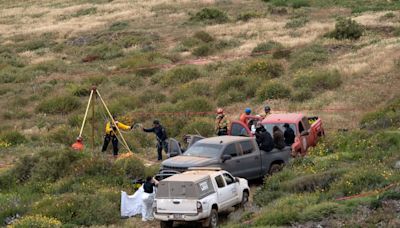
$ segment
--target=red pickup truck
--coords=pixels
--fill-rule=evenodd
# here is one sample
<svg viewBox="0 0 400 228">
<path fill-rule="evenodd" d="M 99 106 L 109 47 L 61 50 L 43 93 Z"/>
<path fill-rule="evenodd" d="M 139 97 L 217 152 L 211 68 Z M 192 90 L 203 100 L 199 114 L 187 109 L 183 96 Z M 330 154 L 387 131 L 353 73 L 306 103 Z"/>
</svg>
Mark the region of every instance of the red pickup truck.
<svg viewBox="0 0 400 228">
<path fill-rule="evenodd" d="M 312 146 L 315 146 L 319 138 L 324 135 L 324 131 L 320 117 L 307 117 L 302 114 L 294 113 L 288 113 L 286 114 L 272 114 L 268 115 L 265 119 L 255 116 L 253 118 L 249 118 L 252 125 L 248 126 L 240 121 L 233 121 L 231 124 L 229 135 L 238 136 L 253 136 L 254 131 L 254 127 L 256 123 L 261 121 L 261 124 L 266 128 L 268 132 L 272 135 L 272 128 L 275 126 L 279 126 L 283 132 L 284 130 L 283 126 L 286 122 L 293 129 L 296 135 L 294 144 L 292 146 L 292 155 L 295 156 L 301 155 L 302 156 L 306 155 L 308 148 Z"/>
</svg>

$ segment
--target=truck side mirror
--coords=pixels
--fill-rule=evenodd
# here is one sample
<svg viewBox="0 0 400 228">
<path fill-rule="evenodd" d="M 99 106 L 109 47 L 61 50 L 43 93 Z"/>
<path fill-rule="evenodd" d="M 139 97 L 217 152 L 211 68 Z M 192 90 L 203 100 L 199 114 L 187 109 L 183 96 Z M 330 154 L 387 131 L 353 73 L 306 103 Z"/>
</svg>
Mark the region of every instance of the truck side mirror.
<svg viewBox="0 0 400 228">
<path fill-rule="evenodd" d="M 229 160 L 233 157 L 230 155 L 229 155 L 226 154 L 222 156 L 222 162 L 226 162 L 224 161 Z"/>
<path fill-rule="evenodd" d="M 299 135 L 302 136 L 308 136 L 309 134 L 309 132 L 308 131 L 304 131 Z"/>
</svg>

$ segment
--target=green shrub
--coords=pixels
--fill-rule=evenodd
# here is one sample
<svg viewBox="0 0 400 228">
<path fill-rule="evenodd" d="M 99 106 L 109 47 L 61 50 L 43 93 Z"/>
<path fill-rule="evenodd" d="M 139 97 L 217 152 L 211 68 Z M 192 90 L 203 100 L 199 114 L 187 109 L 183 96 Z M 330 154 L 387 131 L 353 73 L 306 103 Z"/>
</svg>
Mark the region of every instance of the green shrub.
<svg viewBox="0 0 400 228">
<path fill-rule="evenodd" d="M 33 215 L 29 216 L 25 216 L 18 220 L 9 227 L 14 228 L 25 228 L 29 227 L 42 228 L 46 228 L 61 227 L 62 223 L 58 220 L 54 218 L 50 218 L 45 216 L 39 215 Z"/>
<path fill-rule="evenodd" d="M 183 66 L 181 67 L 175 68 L 171 70 L 169 70 L 165 75 L 164 74 L 160 80 L 161 85 L 166 87 L 167 86 L 175 85 L 179 84 L 186 83 L 195 79 L 197 79 L 203 76 L 201 72 L 196 67 L 190 66 Z"/>
<path fill-rule="evenodd" d="M 123 30 L 129 27 L 129 23 L 126 21 L 117 21 L 119 22 L 114 22 L 114 23 L 110 25 L 109 30 L 112 31 L 118 31 Z"/>
<path fill-rule="evenodd" d="M 299 17 L 293 18 L 289 21 L 286 23 L 285 28 L 299 28 L 305 26 L 309 21 L 308 17 L 302 16 L 304 17 Z"/>
<path fill-rule="evenodd" d="M 132 179 L 143 178 L 145 175 L 145 167 L 142 162 L 138 159 L 132 156 L 133 157 L 123 158 L 117 159 L 117 160 L 114 165 L 115 172 L 119 174 L 120 175 L 126 176 L 127 178 Z"/>
<path fill-rule="evenodd" d="M 197 47 L 193 50 L 192 54 L 196 56 L 206 56 L 211 55 L 214 51 L 211 45 L 209 44 L 203 44 Z"/>
<path fill-rule="evenodd" d="M 75 162 L 71 168 L 71 170 L 74 170 L 74 175 L 79 177 L 80 176 L 84 177 L 87 176 L 105 176 L 109 175 L 113 173 L 113 163 L 105 157 L 101 156 L 96 156 L 94 157 L 88 157 L 78 160 L 80 161 Z"/>
<path fill-rule="evenodd" d="M 277 50 L 279 50 L 283 48 L 283 45 L 277 42 L 273 41 L 267 41 L 269 42 L 264 42 L 259 44 L 252 50 L 252 54 L 255 55 L 264 54 L 268 54 L 272 53 Z"/>
<path fill-rule="evenodd" d="M 67 67 L 65 62 L 61 60 L 50 60 L 45 62 L 44 62 L 33 65 L 31 65 L 25 69 L 26 70 L 22 72 L 25 74 L 32 74 L 36 76 L 43 75 L 49 75 L 52 73 L 62 72 L 63 73 L 67 72 Z"/>
<path fill-rule="evenodd" d="M 106 76 L 102 75 L 98 75 L 94 76 L 90 76 L 84 79 L 83 82 L 85 84 L 87 84 L 91 86 L 93 85 L 98 86 L 107 82 L 108 80 L 108 78 Z"/>
<path fill-rule="evenodd" d="M 180 100 L 185 100 L 191 97 L 196 96 L 210 96 L 212 93 L 211 88 L 210 90 L 211 85 L 207 83 L 201 82 L 189 82 L 175 89 L 171 96 L 171 102 L 175 103 Z"/>
<path fill-rule="evenodd" d="M 308 47 L 307 47 L 300 50 L 296 52 L 292 55 L 292 61 L 291 68 L 294 69 L 306 68 L 312 66 L 316 63 L 322 63 L 327 61 L 328 59 L 328 53 L 325 48 L 319 45 L 313 45 Z"/>
<path fill-rule="evenodd" d="M 253 18 L 256 18 L 260 16 L 256 13 L 252 12 L 247 12 L 245 13 L 241 13 L 238 15 L 236 20 L 238 21 L 242 21 L 246 22 Z"/>
<path fill-rule="evenodd" d="M 200 31 L 196 32 L 193 36 L 195 38 L 207 43 L 214 41 L 214 38 L 208 33 L 204 31 Z"/>
<path fill-rule="evenodd" d="M 266 79 L 270 79 L 280 77 L 284 72 L 284 68 L 282 64 L 281 63 L 269 60 L 255 60 L 247 64 L 246 71 L 249 74 L 256 76 L 261 77 L 265 80 Z"/>
<path fill-rule="evenodd" d="M 226 106 L 236 102 L 246 101 L 246 94 L 236 90 L 229 90 L 231 91 L 227 91 L 227 93 L 222 94 L 218 96 L 217 103 L 218 106 Z"/>
<path fill-rule="evenodd" d="M 335 214 L 339 212 L 341 206 L 337 203 L 331 202 L 322 202 L 322 203 L 314 205 L 307 207 L 304 211 L 303 210 L 299 216 L 299 220 L 302 222 L 315 221 L 320 221 L 324 219 L 333 214 Z"/>
<path fill-rule="evenodd" d="M 275 59 L 277 59 L 290 58 L 291 54 L 291 50 L 287 49 L 279 49 L 274 51 L 272 57 Z"/>
<path fill-rule="evenodd" d="M 391 101 L 385 106 L 385 107 L 379 110 L 365 114 L 360 122 L 360 126 L 367 129 L 371 130 L 378 129 L 392 128 L 396 128 L 400 127 L 400 99 L 395 99 Z"/>
<path fill-rule="evenodd" d="M 97 192 L 96 194 L 85 194 L 69 193 L 54 197 L 47 197 L 34 205 L 34 211 L 43 215 L 56 218 L 65 224 L 70 224 L 74 226 L 110 225 L 119 221 L 119 192 L 114 193 L 111 195 L 101 192 Z"/>
<path fill-rule="evenodd" d="M 12 145 L 18 145 L 26 142 L 27 140 L 24 135 L 17 131 L 8 131 L 0 133 L 0 140 L 4 142 L 8 143 Z"/>
<path fill-rule="evenodd" d="M 356 40 L 360 38 L 363 34 L 364 30 L 363 26 L 350 18 L 347 19 L 343 18 L 339 18 L 336 23 L 334 31 L 332 31 L 329 35 L 330 37 L 341 40 L 342 39 L 349 39 Z"/>
<path fill-rule="evenodd" d="M 277 82 L 268 82 L 260 87 L 257 91 L 257 96 L 259 101 L 264 101 L 268 99 L 279 99 L 290 98 L 291 96 L 291 91 L 289 88 L 282 84 Z"/>
<path fill-rule="evenodd" d="M 79 97 L 82 97 L 89 96 L 91 92 L 91 87 L 87 86 L 89 85 L 77 84 L 72 84 L 70 85 L 69 86 L 69 90 L 70 90 L 72 95 Z"/>
<path fill-rule="evenodd" d="M 336 70 L 330 71 L 324 70 L 320 70 L 318 71 L 307 71 L 299 72 L 295 78 L 293 82 L 293 86 L 297 88 L 306 88 L 315 91 L 327 90 L 331 90 L 336 88 L 340 86 L 342 83 L 342 81 L 340 73 Z"/>
<path fill-rule="evenodd" d="M 8 66 L 1 69 L 0 67 L 0 83 L 11 83 L 15 82 L 17 78 L 20 73 L 21 72 L 19 68 L 14 67 L 10 66 Z"/>
<path fill-rule="evenodd" d="M 128 68 L 134 71 L 137 75 L 142 76 L 148 76 L 152 75 L 158 71 L 160 67 L 159 66 L 159 65 L 172 63 L 171 62 L 171 61 L 162 55 L 158 53 L 153 52 L 150 52 L 146 53 L 135 53 L 127 58 L 119 65 L 123 68 Z"/>
<path fill-rule="evenodd" d="M 90 56 L 97 56 L 102 60 L 107 60 L 112 59 L 123 56 L 123 52 L 121 47 L 116 45 L 110 44 L 100 44 L 90 48 L 89 52 L 88 50 Z"/>
<path fill-rule="evenodd" d="M 313 96 L 313 94 L 310 88 L 308 88 L 304 87 L 294 91 L 293 92 L 291 96 L 291 100 L 299 102 L 303 102 L 304 101 L 312 98 Z"/>
<path fill-rule="evenodd" d="M 66 114 L 75 110 L 79 108 L 81 104 L 78 98 L 71 96 L 55 96 L 57 97 L 49 98 L 47 99 L 39 103 L 39 104 L 36 108 L 36 112 L 41 112 L 49 114 Z"/>
<path fill-rule="evenodd" d="M 209 24 L 220 23 L 224 23 L 228 21 L 228 17 L 225 12 L 220 11 L 219 9 L 211 8 L 204 8 L 198 12 L 190 18 L 191 21 L 208 23 Z"/>
<path fill-rule="evenodd" d="M 214 122 L 208 118 L 197 118 L 195 119 L 190 121 L 181 131 L 182 133 L 187 134 L 199 134 L 205 137 L 210 137 L 214 135 L 214 130 L 213 132 L 214 126 Z"/>
<path fill-rule="evenodd" d="M 144 104 L 153 103 L 161 103 L 165 101 L 166 101 L 166 95 L 162 94 L 160 91 L 152 90 L 146 90 L 139 96 L 139 100 Z"/>
<path fill-rule="evenodd" d="M 338 179 L 342 173 L 341 169 L 338 171 L 328 171 L 320 173 L 304 175 L 286 182 L 281 183 L 280 188 L 280 189 L 285 191 L 288 192 L 299 192 L 297 193 L 306 192 L 313 192 L 317 190 L 328 190 L 331 183 Z"/>
<path fill-rule="evenodd" d="M 59 143 L 68 146 L 72 145 L 73 142 L 75 142 L 76 138 L 79 133 L 77 130 L 77 128 L 73 129 L 71 129 L 71 127 L 67 125 L 60 125 L 50 131 L 49 131 L 46 137 L 49 143 Z M 80 122 L 78 126 L 81 124 Z"/>
<path fill-rule="evenodd" d="M 79 10 L 75 13 L 70 16 L 74 17 L 78 17 L 88 15 L 95 14 L 97 12 L 97 8 L 95 7 L 89 7 L 91 8 L 81 9 Z"/>
<path fill-rule="evenodd" d="M 260 79 L 256 78 L 256 79 L 248 77 L 242 76 L 237 76 L 230 78 L 221 80 L 217 85 L 215 91 L 217 98 L 221 96 L 229 96 L 224 94 L 230 94 L 232 90 L 233 91 L 239 91 L 244 94 L 247 99 L 250 98 L 254 97 L 257 89 L 259 87 Z M 230 95 L 235 95 L 234 92 Z"/>
<path fill-rule="evenodd" d="M 5 66 L 9 65 L 15 67 L 24 67 L 26 64 L 26 62 L 9 48 L 0 47 L 0 66 Z"/>
<path fill-rule="evenodd" d="M 195 98 L 191 98 L 183 101 L 178 102 L 176 105 L 179 111 L 198 112 L 206 112 L 211 111 L 214 109 L 212 104 L 208 101 L 208 99 L 200 97 L 196 98 L 195 96 Z"/>
<path fill-rule="evenodd" d="M 113 80 L 120 86 L 126 86 L 130 88 L 131 89 L 136 89 L 143 86 L 144 84 L 144 82 L 142 78 L 138 76 L 134 75 L 123 75 L 125 76 L 113 77 Z"/>
<path fill-rule="evenodd" d="M 292 2 L 291 6 L 296 9 L 303 7 L 309 7 L 310 5 L 309 1 L 307 0 L 296 0 L 292 1 Z"/>
</svg>

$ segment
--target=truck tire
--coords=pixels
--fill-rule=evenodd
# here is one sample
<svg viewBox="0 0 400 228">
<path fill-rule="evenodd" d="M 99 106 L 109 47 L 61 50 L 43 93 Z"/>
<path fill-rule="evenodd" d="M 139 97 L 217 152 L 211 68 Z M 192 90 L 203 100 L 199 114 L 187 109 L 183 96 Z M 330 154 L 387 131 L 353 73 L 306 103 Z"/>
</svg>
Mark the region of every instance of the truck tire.
<svg viewBox="0 0 400 228">
<path fill-rule="evenodd" d="M 209 228 L 217 228 L 218 226 L 218 213 L 216 209 L 212 209 L 210 215 L 208 219 L 207 217 L 206 223 L 202 226 Z"/>
<path fill-rule="evenodd" d="M 160 221 L 160 227 L 163 228 L 172 228 L 173 226 L 173 221 Z"/>
<path fill-rule="evenodd" d="M 249 193 L 247 191 L 243 191 L 242 199 L 241 203 L 241 207 L 245 207 L 246 205 L 249 201 Z"/>
<path fill-rule="evenodd" d="M 280 164 L 274 163 L 276 164 L 272 164 L 268 172 L 269 175 L 272 175 L 280 171 L 282 167 Z"/>
</svg>

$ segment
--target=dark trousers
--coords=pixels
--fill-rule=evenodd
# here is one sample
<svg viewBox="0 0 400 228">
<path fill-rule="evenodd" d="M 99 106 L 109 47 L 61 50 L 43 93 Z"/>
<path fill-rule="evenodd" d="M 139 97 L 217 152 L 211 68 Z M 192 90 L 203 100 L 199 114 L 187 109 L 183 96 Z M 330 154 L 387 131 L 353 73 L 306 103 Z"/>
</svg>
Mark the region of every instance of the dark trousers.
<svg viewBox="0 0 400 228">
<path fill-rule="evenodd" d="M 157 141 L 157 145 L 158 159 L 160 162 L 162 159 L 162 151 L 164 148 L 165 153 L 168 153 L 168 144 L 166 140 L 162 141 Z"/>
<path fill-rule="evenodd" d="M 114 135 L 110 136 L 112 135 L 105 135 L 104 140 L 103 146 L 102 148 L 102 152 L 106 151 L 108 146 L 111 140 L 113 147 L 113 155 L 116 156 L 118 155 L 119 148 L 118 147 L 118 138 Z"/>
</svg>

